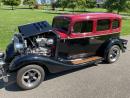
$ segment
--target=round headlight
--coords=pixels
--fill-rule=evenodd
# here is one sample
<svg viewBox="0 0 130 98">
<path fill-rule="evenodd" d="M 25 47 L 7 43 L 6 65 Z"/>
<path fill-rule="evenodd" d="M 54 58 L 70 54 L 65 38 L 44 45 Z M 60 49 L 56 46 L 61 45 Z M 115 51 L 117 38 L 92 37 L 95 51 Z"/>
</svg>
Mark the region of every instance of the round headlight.
<svg viewBox="0 0 130 98">
<path fill-rule="evenodd" d="M 53 45 L 54 44 L 54 40 L 52 39 L 48 39 L 46 43 L 48 45 Z"/>
<path fill-rule="evenodd" d="M 23 51 L 24 45 L 24 44 L 20 42 L 18 37 L 16 36 L 14 36 L 13 40 L 14 48 L 15 52 L 21 52 L 22 49 Z"/>
<path fill-rule="evenodd" d="M 24 47 L 24 45 L 20 43 L 14 43 L 14 48 L 16 52 L 20 52 Z"/>
</svg>

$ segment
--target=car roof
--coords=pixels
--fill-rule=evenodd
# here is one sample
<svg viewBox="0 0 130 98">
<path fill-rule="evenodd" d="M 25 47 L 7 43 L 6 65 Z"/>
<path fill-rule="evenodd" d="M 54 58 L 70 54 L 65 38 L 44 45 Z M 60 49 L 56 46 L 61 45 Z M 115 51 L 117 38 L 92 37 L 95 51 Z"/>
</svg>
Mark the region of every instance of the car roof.
<svg viewBox="0 0 130 98">
<path fill-rule="evenodd" d="M 64 14 L 56 17 L 66 17 L 72 19 L 80 19 L 89 18 L 93 19 L 95 18 L 99 19 L 102 18 L 120 18 L 121 20 L 121 16 L 117 14 L 113 13 L 102 13 L 98 12 L 100 13 L 91 13 L 77 14 Z"/>
</svg>

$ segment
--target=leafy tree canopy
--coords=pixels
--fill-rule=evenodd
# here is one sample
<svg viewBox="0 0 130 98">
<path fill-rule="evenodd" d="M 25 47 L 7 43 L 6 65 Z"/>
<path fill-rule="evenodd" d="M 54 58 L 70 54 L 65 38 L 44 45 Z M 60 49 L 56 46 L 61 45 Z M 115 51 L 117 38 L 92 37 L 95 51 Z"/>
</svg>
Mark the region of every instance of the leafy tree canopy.
<svg viewBox="0 0 130 98">
<path fill-rule="evenodd" d="M 20 5 L 21 1 L 22 0 L 3 0 L 3 1 L 5 5 L 9 5 L 12 6 L 12 11 L 14 8 L 14 6 L 16 6 Z"/>
<path fill-rule="evenodd" d="M 56 5 L 57 6 L 62 8 L 64 12 L 64 9 L 68 7 L 68 1 L 66 0 L 57 0 Z"/>
<path fill-rule="evenodd" d="M 21 2 L 21 0 L 3 0 L 4 4 L 7 5 L 12 5 L 10 6 L 14 5 L 12 6 L 18 6 Z"/>
<path fill-rule="evenodd" d="M 87 9 L 88 8 L 94 8 L 96 5 L 96 0 L 85 0 L 86 2 Z"/>
<path fill-rule="evenodd" d="M 24 0 L 23 4 L 26 5 L 34 5 L 36 2 L 36 0 Z"/>
<path fill-rule="evenodd" d="M 36 4 L 36 0 L 24 0 L 23 3 L 25 5 L 29 5 L 29 8 L 32 8 L 30 7 Z"/>
<path fill-rule="evenodd" d="M 130 7 L 130 0 L 106 0 L 105 5 L 104 3 L 104 7 L 109 11 L 107 12 L 114 12 L 112 11 L 116 10 L 118 14 L 119 12 L 128 10 Z"/>
<path fill-rule="evenodd" d="M 62 7 L 63 11 L 65 8 L 72 8 L 73 10 L 77 7 L 82 8 L 85 10 L 87 8 L 94 8 L 96 5 L 96 0 L 57 0 L 56 4 L 57 4 L 58 7 Z"/>
<path fill-rule="evenodd" d="M 72 8 L 73 10 L 74 12 L 74 10 L 77 6 L 77 0 L 70 0 L 68 4 L 68 8 Z"/>
<path fill-rule="evenodd" d="M 92 8 L 96 7 L 96 0 L 77 0 L 78 7 L 84 9 L 84 12 L 86 8 Z"/>
</svg>

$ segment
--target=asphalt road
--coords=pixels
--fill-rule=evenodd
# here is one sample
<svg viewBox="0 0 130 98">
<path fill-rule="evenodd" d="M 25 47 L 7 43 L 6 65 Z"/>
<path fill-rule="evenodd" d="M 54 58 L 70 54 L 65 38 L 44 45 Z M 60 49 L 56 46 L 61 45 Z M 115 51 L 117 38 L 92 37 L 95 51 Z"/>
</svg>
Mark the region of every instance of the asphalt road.
<svg viewBox="0 0 130 98">
<path fill-rule="evenodd" d="M 50 77 L 37 88 L 32 90 L 26 91 L 21 91 L 13 81 L 11 81 L 8 85 L 1 82 L 0 83 L 0 98 L 130 98 L 130 43 L 128 43 L 128 49 L 126 53 L 122 54 L 118 62 L 117 62 L 113 64 L 100 64 L 97 66 L 86 67 L 81 69 L 68 71 L 69 72 L 64 72 L 57 74 L 50 75 L 47 77 Z M 128 37 L 124 37 L 130 41 L 130 36 Z"/>
</svg>

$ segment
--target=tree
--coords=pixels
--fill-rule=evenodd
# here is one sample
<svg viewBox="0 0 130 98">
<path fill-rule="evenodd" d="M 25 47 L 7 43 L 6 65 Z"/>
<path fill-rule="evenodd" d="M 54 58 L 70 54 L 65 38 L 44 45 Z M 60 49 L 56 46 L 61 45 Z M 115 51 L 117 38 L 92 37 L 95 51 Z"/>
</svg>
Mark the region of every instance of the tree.
<svg viewBox="0 0 130 98">
<path fill-rule="evenodd" d="M 5 5 L 9 5 L 13 8 L 11 9 L 14 10 L 14 6 L 16 6 L 20 5 L 21 1 L 22 0 L 3 0 L 3 2 Z"/>
<path fill-rule="evenodd" d="M 94 8 L 96 5 L 96 0 L 86 0 L 86 7 L 89 8 Z"/>
<path fill-rule="evenodd" d="M 56 0 L 51 0 L 52 11 L 53 10 L 55 10 L 56 6 Z"/>
<path fill-rule="evenodd" d="M 84 11 L 85 12 L 87 4 L 86 6 L 86 0 L 77 0 L 77 4 L 79 8 L 83 9 Z"/>
<path fill-rule="evenodd" d="M 70 0 L 68 3 L 68 7 L 73 9 L 73 13 L 74 11 L 77 6 L 77 0 Z"/>
<path fill-rule="evenodd" d="M 109 12 L 113 12 L 115 9 L 119 15 L 119 12 L 128 10 L 130 7 L 129 8 L 129 3 L 130 1 L 128 0 L 106 0 L 106 1 L 104 5 L 104 6 L 108 11 Z"/>
<path fill-rule="evenodd" d="M 0 7 L 2 3 L 2 0 L 0 0 Z"/>
<path fill-rule="evenodd" d="M 66 9 L 68 5 L 68 1 L 66 0 L 57 0 L 56 4 L 57 6 L 62 8 L 63 12 L 65 9 L 65 7 Z"/>
<path fill-rule="evenodd" d="M 96 0 L 77 0 L 78 7 L 82 8 L 82 10 L 83 8 L 85 12 L 86 8 L 94 8 L 96 5 Z"/>
<path fill-rule="evenodd" d="M 30 6 L 29 7 L 29 8 L 33 8 L 31 7 L 33 6 L 36 4 L 36 0 L 24 0 L 23 4 L 26 5 Z"/>
</svg>

